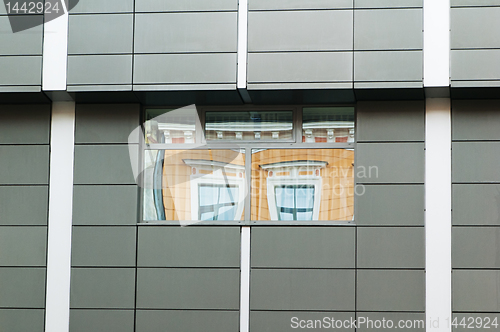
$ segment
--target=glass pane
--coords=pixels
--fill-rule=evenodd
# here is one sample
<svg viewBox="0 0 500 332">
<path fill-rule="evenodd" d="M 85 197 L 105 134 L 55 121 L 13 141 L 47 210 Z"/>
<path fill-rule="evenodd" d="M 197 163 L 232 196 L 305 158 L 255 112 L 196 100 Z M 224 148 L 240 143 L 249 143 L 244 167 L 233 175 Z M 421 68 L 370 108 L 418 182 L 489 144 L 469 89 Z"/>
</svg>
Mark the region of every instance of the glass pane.
<svg viewBox="0 0 500 332">
<path fill-rule="evenodd" d="M 247 141 L 264 140 L 269 141 L 288 140 L 292 140 L 293 118 L 292 111 L 252 111 L 250 112 L 206 112 L 205 119 L 205 134 L 207 140 L 236 140 Z"/>
<path fill-rule="evenodd" d="M 352 220 L 354 211 L 354 151 L 350 149 L 252 149 L 252 159 L 251 216 L 252 220 L 274 221 L 309 220 Z"/>
<path fill-rule="evenodd" d="M 163 143 L 171 144 L 188 143 L 196 143 L 196 128 L 199 121 L 198 114 L 194 105 L 174 110 L 168 109 L 150 109 L 146 110 L 146 121 L 144 125 L 145 133 L 145 142 L 148 144 Z"/>
<path fill-rule="evenodd" d="M 302 141 L 308 143 L 318 143 L 322 142 L 327 143 L 341 143 L 354 142 L 354 108 L 350 107 L 312 107 L 303 109 L 303 134 Z"/>
<path fill-rule="evenodd" d="M 169 220 L 188 221 L 195 222 L 199 220 L 242 220 L 244 209 L 244 199 L 246 195 L 245 176 L 245 155 L 238 150 L 145 150 L 145 163 L 149 168 L 147 172 L 149 181 L 145 183 L 143 221 Z"/>
</svg>

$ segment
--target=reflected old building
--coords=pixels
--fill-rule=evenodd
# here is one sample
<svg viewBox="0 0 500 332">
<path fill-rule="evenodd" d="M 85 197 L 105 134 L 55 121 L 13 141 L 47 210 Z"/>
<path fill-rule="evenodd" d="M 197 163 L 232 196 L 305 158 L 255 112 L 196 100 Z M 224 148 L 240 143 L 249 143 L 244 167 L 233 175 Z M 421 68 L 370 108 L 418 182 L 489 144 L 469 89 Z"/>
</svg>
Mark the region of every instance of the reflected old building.
<svg viewBox="0 0 500 332">
<path fill-rule="evenodd" d="M 199 112 L 194 108 L 187 111 L 147 110 L 145 126 L 144 175 L 150 185 L 144 188 L 143 221 L 148 222 L 162 221 L 229 222 L 279 222 L 352 221 L 354 216 L 354 145 L 354 108 L 342 107 L 324 107 L 282 110 L 256 110 L 233 112 L 228 110 L 200 111 L 205 123 L 199 121 Z M 251 213 L 245 216 L 245 208 Z M 251 199 L 245 200 L 249 193 Z M 309 143 L 315 143 L 314 149 Z"/>
</svg>

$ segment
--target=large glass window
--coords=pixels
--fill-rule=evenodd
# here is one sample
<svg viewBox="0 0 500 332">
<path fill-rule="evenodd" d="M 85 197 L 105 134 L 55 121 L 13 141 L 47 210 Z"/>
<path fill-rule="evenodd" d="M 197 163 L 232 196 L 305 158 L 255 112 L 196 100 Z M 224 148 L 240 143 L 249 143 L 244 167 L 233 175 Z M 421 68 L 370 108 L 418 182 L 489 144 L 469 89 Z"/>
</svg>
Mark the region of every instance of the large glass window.
<svg viewBox="0 0 500 332">
<path fill-rule="evenodd" d="M 178 110 L 156 109 L 146 111 L 144 156 L 142 220 L 146 222 L 194 222 L 232 224 L 342 222 L 352 222 L 354 218 L 354 109 L 350 107 L 290 107 L 290 110 L 240 109 L 191 108 Z"/>
</svg>

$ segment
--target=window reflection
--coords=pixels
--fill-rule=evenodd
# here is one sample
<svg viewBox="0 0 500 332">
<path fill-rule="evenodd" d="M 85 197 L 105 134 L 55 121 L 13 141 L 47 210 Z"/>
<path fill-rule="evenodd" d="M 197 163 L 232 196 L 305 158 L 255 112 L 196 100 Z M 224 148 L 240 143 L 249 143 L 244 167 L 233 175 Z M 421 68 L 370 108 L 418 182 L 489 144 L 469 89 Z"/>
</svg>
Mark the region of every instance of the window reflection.
<svg viewBox="0 0 500 332">
<path fill-rule="evenodd" d="M 293 123 L 292 111 L 276 111 L 272 112 L 266 111 L 254 111 L 250 112 L 206 112 L 205 119 L 205 134 L 207 140 L 227 140 L 244 141 L 267 140 L 271 141 L 284 140 L 291 140 L 293 137 L 292 133 Z"/>
<path fill-rule="evenodd" d="M 242 220 L 244 210 L 244 197 L 246 196 L 244 154 L 238 150 L 146 150 L 145 165 L 147 169 L 143 174 L 146 178 L 144 182 L 149 185 L 144 189 L 144 197 L 143 220 L 147 221 L 160 220 L 216 220 L 221 221 Z"/>
<path fill-rule="evenodd" d="M 279 220 L 304 220 L 308 221 L 312 220 L 313 216 L 314 195 L 315 187 L 310 185 L 284 185 L 282 186 L 275 186 L 275 193 L 277 209 L 277 216 Z"/>
<path fill-rule="evenodd" d="M 198 184 L 199 202 L 199 208 L 198 219 L 203 221 L 208 220 L 235 220 L 237 209 L 238 196 L 239 192 L 238 187 L 233 185 Z"/>
<path fill-rule="evenodd" d="M 252 149 L 251 216 L 252 220 L 283 221 L 352 220 L 354 211 L 354 180 L 353 173 L 354 151 L 346 149 Z"/>
<path fill-rule="evenodd" d="M 308 143 L 347 143 L 354 142 L 354 108 L 350 107 L 312 107 L 303 109 L 303 134 L 302 141 Z"/>
<path fill-rule="evenodd" d="M 198 115 L 195 106 L 189 106 L 183 108 L 174 110 L 164 109 L 152 109 L 146 110 L 145 135 L 145 142 L 148 144 L 163 143 L 171 144 L 196 143 L 196 128 L 199 121 Z"/>
</svg>

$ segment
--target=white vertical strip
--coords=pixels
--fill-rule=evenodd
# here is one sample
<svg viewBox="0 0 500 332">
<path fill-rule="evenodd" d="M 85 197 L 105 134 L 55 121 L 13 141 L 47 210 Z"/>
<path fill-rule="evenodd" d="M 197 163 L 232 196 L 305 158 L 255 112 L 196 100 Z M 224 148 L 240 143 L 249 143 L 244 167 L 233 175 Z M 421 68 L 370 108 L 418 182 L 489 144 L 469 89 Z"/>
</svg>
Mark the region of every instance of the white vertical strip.
<svg viewBox="0 0 500 332">
<path fill-rule="evenodd" d="M 424 68 L 424 87 L 448 87 L 450 78 L 450 0 L 424 0 L 423 12 L 424 40 L 423 50 Z"/>
<path fill-rule="evenodd" d="M 239 0 L 238 13 L 238 40 L 237 57 L 238 61 L 237 70 L 237 89 L 246 89 L 247 85 L 247 67 L 248 33 L 248 0 Z"/>
<path fill-rule="evenodd" d="M 49 217 L 48 218 L 48 248 L 47 271 L 46 318 L 45 331 L 56 332 L 68 332 L 69 328 L 70 273 L 71 269 L 71 245 L 72 223 L 73 188 L 74 140 L 75 116 L 75 102 L 54 102 L 52 108 L 52 115 L 50 149 Z"/>
<path fill-rule="evenodd" d="M 64 14 L 54 19 L 44 23 L 43 50 L 42 63 L 43 67 L 42 72 L 42 89 L 45 91 L 62 91 L 66 90 L 67 76 L 68 33 L 69 16 L 65 6 L 65 1 L 61 1 L 64 10 Z"/>
<path fill-rule="evenodd" d="M 451 213 L 451 119 L 450 98 L 427 98 L 426 102 L 425 165 L 425 209 L 426 267 L 426 315 L 427 329 L 436 332 L 451 332 L 450 322 L 451 318 L 451 229 L 452 222 Z"/>
<path fill-rule="evenodd" d="M 243 226 L 241 232 L 241 274 L 240 307 L 240 332 L 248 332 L 249 330 L 250 299 L 250 226 Z"/>
</svg>

